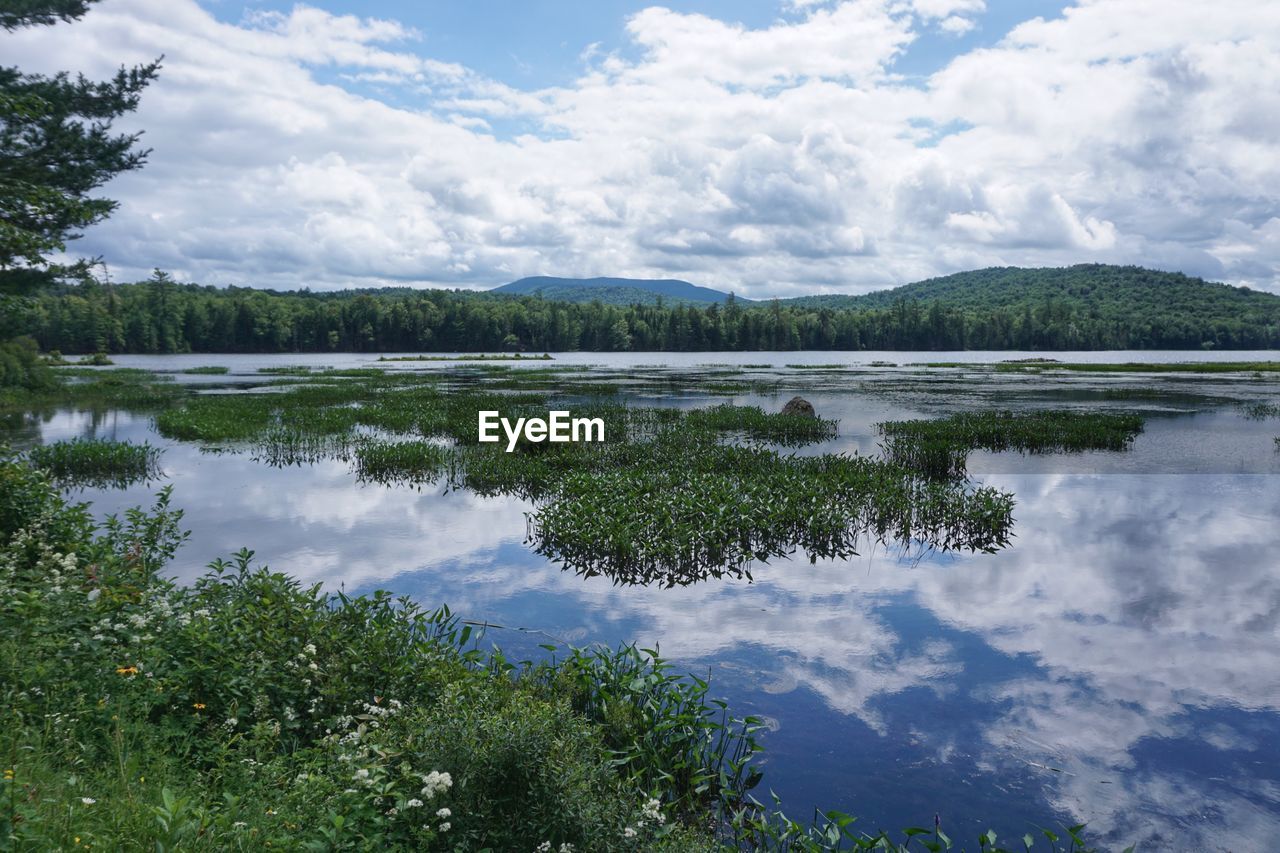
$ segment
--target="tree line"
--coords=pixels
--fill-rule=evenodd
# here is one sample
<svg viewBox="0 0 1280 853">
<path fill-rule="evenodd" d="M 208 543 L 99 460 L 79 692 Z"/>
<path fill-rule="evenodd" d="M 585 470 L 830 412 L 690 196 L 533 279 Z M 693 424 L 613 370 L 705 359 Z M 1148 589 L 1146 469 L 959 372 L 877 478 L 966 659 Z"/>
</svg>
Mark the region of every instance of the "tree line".
<svg viewBox="0 0 1280 853">
<path fill-rule="evenodd" d="M 120 285 L 90 284 L 56 287 L 23 297 L 9 297 L 0 308 L 0 336 L 32 335 L 43 349 L 74 353 L 505 351 L 944 350 L 1200 349 L 1260 349 L 1280 347 L 1280 327 L 1273 316 L 1199 317 L 1192 311 L 1161 312 L 1159 305 L 1121 315 L 1081 308 L 1061 299 L 986 310 L 904 299 L 883 308 L 839 308 L 779 302 L 746 304 L 615 306 L 597 302 L 573 303 L 452 290 L 379 289 L 321 293 L 178 284 L 159 271 L 149 281 Z"/>
</svg>

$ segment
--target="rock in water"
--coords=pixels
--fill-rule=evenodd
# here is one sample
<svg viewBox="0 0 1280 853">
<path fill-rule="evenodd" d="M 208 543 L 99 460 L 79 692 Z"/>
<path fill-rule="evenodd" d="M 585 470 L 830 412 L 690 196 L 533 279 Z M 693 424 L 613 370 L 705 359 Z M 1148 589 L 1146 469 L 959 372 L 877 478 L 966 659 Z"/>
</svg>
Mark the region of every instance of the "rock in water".
<svg viewBox="0 0 1280 853">
<path fill-rule="evenodd" d="M 784 406 L 781 413 L 785 415 L 792 415 L 813 418 L 817 417 L 814 407 L 809 402 L 798 396 L 795 396 L 789 401 Z"/>
</svg>

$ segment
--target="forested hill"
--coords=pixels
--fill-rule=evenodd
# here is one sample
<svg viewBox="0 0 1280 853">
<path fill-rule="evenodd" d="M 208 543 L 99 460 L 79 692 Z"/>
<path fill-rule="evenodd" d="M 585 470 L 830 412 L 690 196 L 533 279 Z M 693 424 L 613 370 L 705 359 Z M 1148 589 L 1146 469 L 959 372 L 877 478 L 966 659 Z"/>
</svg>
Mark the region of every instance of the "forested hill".
<svg viewBox="0 0 1280 853">
<path fill-rule="evenodd" d="M 507 295 L 539 295 L 547 299 L 569 302 L 600 302 L 613 305 L 694 304 L 702 305 L 725 302 L 731 294 L 676 279 L 653 279 L 599 278 L 579 279 L 538 276 L 524 278 L 493 289 L 491 293 Z"/>
<path fill-rule="evenodd" d="M 839 295 L 802 297 L 785 301 L 794 305 L 860 309 L 887 308 L 902 300 L 934 303 L 971 312 L 1034 309 L 1052 302 L 1069 308 L 1075 313 L 1135 320 L 1151 313 L 1229 320 L 1255 316 L 1273 321 L 1280 315 L 1280 296 L 1246 288 L 1213 283 L 1179 273 L 1164 272 L 1133 266 L 1090 264 L 1058 268 L 990 268 L 959 273 L 857 296 Z"/>
<path fill-rule="evenodd" d="M 1280 297 L 1147 270 L 1096 266 L 1051 270 L 985 270 L 921 282 L 881 294 L 750 303 L 608 305 L 602 302 L 572 303 L 531 296 L 439 290 L 360 290 L 337 293 L 283 292 L 177 284 L 161 274 L 143 283 L 56 288 L 29 298 L 0 300 L 0 339 L 29 333 L 45 349 L 67 353 L 116 352 L 560 351 L 866 350 L 1253 349 L 1280 348 Z"/>
</svg>

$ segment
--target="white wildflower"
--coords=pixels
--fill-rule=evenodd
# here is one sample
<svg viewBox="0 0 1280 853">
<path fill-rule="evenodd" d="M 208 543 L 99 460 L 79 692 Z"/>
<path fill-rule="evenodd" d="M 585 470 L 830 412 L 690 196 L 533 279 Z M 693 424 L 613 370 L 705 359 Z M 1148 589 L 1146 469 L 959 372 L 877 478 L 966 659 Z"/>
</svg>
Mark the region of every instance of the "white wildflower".
<svg viewBox="0 0 1280 853">
<path fill-rule="evenodd" d="M 368 769 L 361 768 L 356 770 L 354 778 L 358 780 L 363 780 L 368 778 L 370 774 Z"/>
<path fill-rule="evenodd" d="M 303 648 L 307 655 L 313 656 L 317 653 L 317 649 L 315 645 L 311 643 L 309 643 Z"/>
<path fill-rule="evenodd" d="M 451 827 L 451 823 L 447 822 L 439 824 L 438 831 L 441 832 L 448 832 Z"/>
<path fill-rule="evenodd" d="M 424 783 L 421 793 L 424 798 L 431 799 L 437 793 L 447 790 L 452 786 L 452 778 L 448 772 L 431 771 L 431 773 L 421 777 Z"/>
<path fill-rule="evenodd" d="M 624 837 L 628 839 L 633 839 L 637 836 L 637 832 L 635 828 L 629 826 L 624 829 Z"/>
<path fill-rule="evenodd" d="M 451 817 L 451 811 L 448 807 L 439 809 L 436 813 L 436 816 L 443 819 Z"/>
<path fill-rule="evenodd" d="M 535 853 L 548 853 L 551 849 L 551 841 L 544 841 L 536 847 Z"/>
<path fill-rule="evenodd" d="M 87 805 L 85 806 L 96 804 L 96 799 L 89 797 L 82 797 L 81 800 L 82 804 Z"/>
</svg>

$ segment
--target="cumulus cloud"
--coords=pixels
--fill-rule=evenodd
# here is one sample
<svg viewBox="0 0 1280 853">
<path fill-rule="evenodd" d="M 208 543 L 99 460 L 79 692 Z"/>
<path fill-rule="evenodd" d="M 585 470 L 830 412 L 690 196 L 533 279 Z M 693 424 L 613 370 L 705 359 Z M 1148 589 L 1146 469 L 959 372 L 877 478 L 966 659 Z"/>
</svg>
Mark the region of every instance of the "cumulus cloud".
<svg viewBox="0 0 1280 853">
<path fill-rule="evenodd" d="M 894 67 L 927 30 L 959 35 L 983 23 L 983 0 L 858 0 L 786 3 L 775 22 L 758 29 L 656 6 L 625 19 L 626 51 L 574 45 L 585 70 L 568 85 L 528 91 L 432 56 L 420 34 L 394 20 L 334 14 L 306 5 L 223 24 L 192 0 L 106 0 L 81 22 L 5 35 L 7 60 L 36 71 L 71 68 L 102 77 L 124 62 L 166 55 L 165 70 L 131 121 L 154 150 L 149 166 L 110 185 L 123 207 L 74 248 L 107 258 L 117 279 L 141 275 L 155 265 L 204 282 L 318 288 L 395 283 L 482 286 L 529 274 L 679 275 L 751 296 L 865 289 L 986 264 L 1140 263 L 1278 290 L 1280 182 L 1280 9 L 1245 1 L 1080 0 L 1058 16 L 1028 20 L 997 40 L 941 62 L 927 78 L 905 78 Z"/>
</svg>

